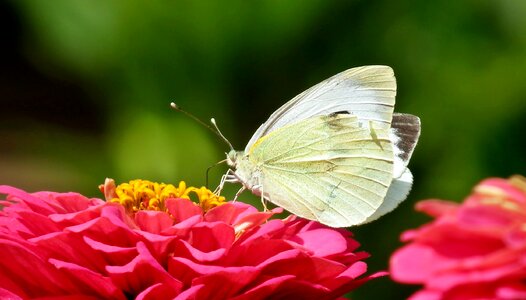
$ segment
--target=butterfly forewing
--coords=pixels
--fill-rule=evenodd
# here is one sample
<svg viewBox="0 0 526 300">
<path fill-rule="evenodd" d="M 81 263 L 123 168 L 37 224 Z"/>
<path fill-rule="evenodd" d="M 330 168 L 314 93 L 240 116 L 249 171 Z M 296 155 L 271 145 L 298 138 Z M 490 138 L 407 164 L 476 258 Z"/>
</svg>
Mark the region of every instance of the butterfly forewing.
<svg viewBox="0 0 526 300">
<path fill-rule="evenodd" d="M 312 117 L 278 129 L 256 142 L 247 154 L 250 162 L 261 172 L 260 183 L 265 198 L 299 216 L 310 219 L 315 219 L 325 224 L 336 227 L 344 227 L 362 223 L 380 207 L 392 180 L 393 164 L 392 145 L 388 135 L 389 130 L 380 126 L 371 128 L 362 126 L 357 116 L 348 114 L 332 114 Z"/>
<path fill-rule="evenodd" d="M 346 70 L 329 78 L 298 95 L 274 112 L 266 122 L 260 126 L 245 148 L 247 152 L 257 140 L 273 131 L 286 125 L 318 115 L 328 115 L 335 112 L 346 111 L 356 115 L 361 122 L 376 121 L 378 127 L 389 127 L 392 117 L 396 91 L 396 82 L 393 70 L 387 66 L 365 66 Z"/>
</svg>

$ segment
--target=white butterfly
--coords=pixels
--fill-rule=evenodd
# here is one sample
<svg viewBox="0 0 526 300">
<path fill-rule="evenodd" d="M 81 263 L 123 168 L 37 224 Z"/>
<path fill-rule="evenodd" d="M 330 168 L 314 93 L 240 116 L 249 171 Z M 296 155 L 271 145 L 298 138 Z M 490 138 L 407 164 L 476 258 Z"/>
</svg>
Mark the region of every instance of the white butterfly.
<svg viewBox="0 0 526 300">
<path fill-rule="evenodd" d="M 317 221 L 333 227 L 346 227 L 370 222 L 391 211 L 408 196 L 412 183 L 412 176 L 407 166 L 420 134 L 420 119 L 414 115 L 393 113 L 396 91 L 396 83 L 393 71 L 389 66 L 365 66 L 346 70 L 308 89 L 285 104 L 272 114 L 268 120 L 259 127 L 243 151 L 230 151 L 227 155 L 227 162 L 232 169 L 224 175 L 221 185 L 225 182 L 239 182 L 255 194 L 301 217 Z"/>
</svg>

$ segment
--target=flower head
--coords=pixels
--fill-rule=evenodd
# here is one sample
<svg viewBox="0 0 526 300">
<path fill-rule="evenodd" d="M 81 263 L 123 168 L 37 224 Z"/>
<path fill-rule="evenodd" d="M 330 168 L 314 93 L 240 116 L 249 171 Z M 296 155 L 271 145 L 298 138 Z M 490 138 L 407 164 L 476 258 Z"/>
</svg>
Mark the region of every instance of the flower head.
<svg viewBox="0 0 526 300">
<path fill-rule="evenodd" d="M 142 181 L 135 181 L 118 186 L 110 179 L 101 188 L 108 201 L 87 198 L 77 193 L 27 192 L 8 186 L 0 186 L 0 193 L 7 194 L 0 217 L 0 297 L 25 298 L 66 296 L 99 299 L 265 299 L 269 298 L 334 299 L 382 273 L 365 276 L 366 264 L 361 261 L 369 255 L 364 252 L 354 252 L 359 245 L 346 230 L 328 228 L 318 223 L 297 218 L 269 219 L 281 209 L 261 212 L 249 205 L 237 202 L 225 202 L 206 189 L 191 188 L 180 182 L 178 187 Z M 200 203 L 193 203 L 190 194 L 194 194 Z"/>
<path fill-rule="evenodd" d="M 424 284 L 424 288 L 412 296 L 411 300 L 418 299 L 526 299 L 526 179 L 516 176 L 508 180 L 495 178 L 486 180 L 476 186 L 473 193 L 461 204 L 438 200 L 428 200 L 418 203 L 416 209 L 435 217 L 434 221 L 418 229 L 405 232 L 402 236 L 402 240 L 410 243 L 397 251 L 391 258 L 391 274 L 394 279 L 402 283 Z"/>
</svg>

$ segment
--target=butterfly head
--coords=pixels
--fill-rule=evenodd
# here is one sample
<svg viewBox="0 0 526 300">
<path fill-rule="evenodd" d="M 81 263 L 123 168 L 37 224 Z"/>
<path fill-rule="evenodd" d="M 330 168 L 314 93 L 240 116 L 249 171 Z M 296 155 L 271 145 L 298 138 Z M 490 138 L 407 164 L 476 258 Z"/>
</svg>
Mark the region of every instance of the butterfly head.
<svg viewBox="0 0 526 300">
<path fill-rule="evenodd" d="M 242 157 L 243 153 L 239 151 L 234 150 L 230 150 L 226 155 L 227 156 L 226 161 L 229 166 L 233 168 L 236 168 L 238 164 L 239 159 Z"/>
</svg>

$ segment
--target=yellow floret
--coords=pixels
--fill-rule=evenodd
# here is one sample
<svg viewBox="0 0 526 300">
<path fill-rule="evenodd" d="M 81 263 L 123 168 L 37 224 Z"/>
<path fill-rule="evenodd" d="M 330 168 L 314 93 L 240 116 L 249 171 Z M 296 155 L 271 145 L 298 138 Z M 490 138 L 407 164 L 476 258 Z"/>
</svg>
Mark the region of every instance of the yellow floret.
<svg viewBox="0 0 526 300">
<path fill-rule="evenodd" d="M 141 210 L 147 210 L 166 211 L 165 200 L 169 198 L 182 198 L 191 200 L 190 194 L 193 193 L 197 198 L 199 202 L 198 204 L 205 212 L 212 208 L 220 205 L 224 203 L 225 197 L 215 195 L 212 191 L 204 187 L 198 188 L 192 186 L 188 187 L 184 181 L 181 181 L 177 187 L 171 184 L 159 183 L 153 182 L 146 180 L 137 179 L 119 185 L 115 188 L 115 192 L 110 202 L 119 203 L 125 207 L 127 211 L 134 212 Z"/>
</svg>

